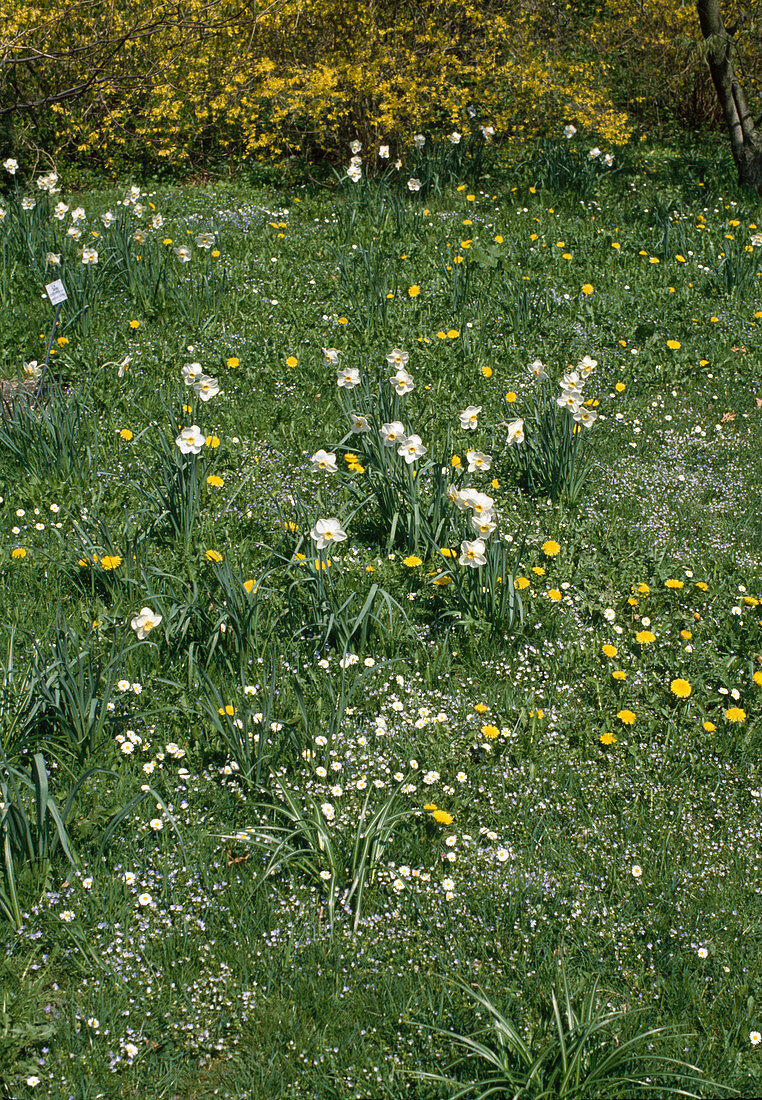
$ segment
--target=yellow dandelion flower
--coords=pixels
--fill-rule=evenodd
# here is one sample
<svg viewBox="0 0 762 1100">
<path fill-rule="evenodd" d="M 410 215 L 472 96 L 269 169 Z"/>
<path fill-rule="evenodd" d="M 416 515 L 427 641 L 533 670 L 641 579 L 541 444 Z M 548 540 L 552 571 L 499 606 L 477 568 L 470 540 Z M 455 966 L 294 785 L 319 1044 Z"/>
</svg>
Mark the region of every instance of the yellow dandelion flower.
<svg viewBox="0 0 762 1100">
<path fill-rule="evenodd" d="M 133 433 L 130 429 L 124 428 L 119 431 L 119 435 L 122 440 L 127 441 L 131 441 L 133 438 Z"/>
<path fill-rule="evenodd" d="M 724 716 L 727 721 L 733 723 L 738 723 L 743 722 L 746 718 L 746 713 L 742 708 L 736 707 L 732 707 L 724 712 Z"/>
<path fill-rule="evenodd" d="M 752 681 L 758 686 L 762 686 L 762 671 L 755 671 L 752 676 Z"/>
<path fill-rule="evenodd" d="M 604 644 L 602 647 L 602 652 L 608 657 L 615 657 L 618 653 L 618 648 L 611 644 Z"/>
<path fill-rule="evenodd" d="M 514 579 L 514 587 L 518 590 L 524 590 L 530 586 L 530 580 L 526 577 L 521 576 Z"/>
<path fill-rule="evenodd" d="M 707 732 L 716 732 L 716 725 L 710 721 L 706 721 L 702 724 L 702 728 Z"/>
<path fill-rule="evenodd" d="M 619 681 L 623 681 L 627 679 L 627 673 L 622 670 L 614 670 L 612 673 L 612 678 Z"/>
<path fill-rule="evenodd" d="M 239 367 L 240 363 L 240 359 L 234 356 L 227 359 L 226 363 L 227 367 L 231 369 L 235 369 Z"/>
<path fill-rule="evenodd" d="M 205 557 L 208 561 L 216 563 L 220 563 L 223 559 L 223 555 L 219 551 L 212 549 L 205 551 Z"/>
<path fill-rule="evenodd" d="M 416 284 L 412 284 L 408 289 L 408 294 L 410 298 L 417 297 L 420 293 L 421 287 Z"/>
<path fill-rule="evenodd" d="M 617 743 L 617 738 L 610 732 L 606 732 L 599 737 L 599 742 L 605 746 L 607 746 Z"/>
<path fill-rule="evenodd" d="M 224 483 L 223 479 L 217 475 L 209 475 L 206 479 L 207 484 L 211 486 L 217 488 L 222 487 Z"/>
<path fill-rule="evenodd" d="M 255 587 L 255 581 L 252 579 L 247 579 L 243 584 L 244 589 L 247 594 L 251 594 L 252 590 L 256 590 Z"/>
<path fill-rule="evenodd" d="M 629 709 L 623 709 L 617 713 L 617 718 L 625 725 L 632 725 L 636 720 L 636 714 Z"/>
<path fill-rule="evenodd" d="M 473 706 L 476 713 L 482 714 L 487 713 L 489 708 L 486 704 L 482 703 L 478 703 Z"/>
<path fill-rule="evenodd" d="M 626 388 L 625 383 L 621 382 L 617 382 L 615 385 L 615 390 L 620 393 L 624 392 Z"/>
<path fill-rule="evenodd" d="M 482 375 L 486 378 L 491 378 L 493 374 L 493 369 L 489 366 L 484 365 L 481 369 Z"/>
<path fill-rule="evenodd" d="M 298 364 L 298 360 L 296 356 L 291 355 L 286 358 L 286 365 L 290 368 L 296 367 Z"/>
<path fill-rule="evenodd" d="M 670 339 L 666 341 L 668 349 L 669 348 L 672 350 L 677 350 L 681 348 L 681 343 L 674 339 Z"/>
<path fill-rule="evenodd" d="M 554 540 L 548 540 L 543 543 L 541 548 L 546 557 L 556 557 L 560 552 L 561 546 Z"/>
<path fill-rule="evenodd" d="M 27 550 L 22 547 L 16 547 L 11 551 L 11 555 L 12 559 L 19 560 L 25 558 L 27 554 Z"/>
<path fill-rule="evenodd" d="M 499 735 L 499 728 L 493 724 L 488 724 L 481 727 L 482 735 L 489 740 L 496 739 Z"/>
<path fill-rule="evenodd" d="M 100 564 L 105 571 L 110 571 L 119 567 L 122 562 L 122 558 L 118 555 L 105 555 L 100 560 Z"/>
<path fill-rule="evenodd" d="M 643 630 L 636 633 L 635 639 L 640 645 L 649 644 L 655 641 L 655 634 L 649 630 Z"/>
<path fill-rule="evenodd" d="M 413 568 L 421 565 L 423 560 L 413 554 L 403 559 L 403 564 L 409 568 Z"/>
<path fill-rule="evenodd" d="M 129 320 L 129 327 L 133 330 L 137 330 L 140 325 L 140 320 Z"/>
<path fill-rule="evenodd" d="M 434 820 L 443 825 L 450 825 L 454 819 L 452 815 L 442 810 L 436 809 L 431 813 Z"/>
<path fill-rule="evenodd" d="M 581 287 L 581 291 L 583 294 L 588 296 L 593 294 L 593 287 L 591 283 L 586 283 Z"/>
<path fill-rule="evenodd" d="M 682 678 L 675 678 L 670 685 L 670 689 L 673 694 L 679 698 L 688 698 L 692 692 L 691 684 L 686 680 Z"/>
<path fill-rule="evenodd" d="M 547 594 L 548 598 L 553 602 L 558 602 L 563 598 L 560 590 L 554 588 L 549 590 Z"/>
</svg>

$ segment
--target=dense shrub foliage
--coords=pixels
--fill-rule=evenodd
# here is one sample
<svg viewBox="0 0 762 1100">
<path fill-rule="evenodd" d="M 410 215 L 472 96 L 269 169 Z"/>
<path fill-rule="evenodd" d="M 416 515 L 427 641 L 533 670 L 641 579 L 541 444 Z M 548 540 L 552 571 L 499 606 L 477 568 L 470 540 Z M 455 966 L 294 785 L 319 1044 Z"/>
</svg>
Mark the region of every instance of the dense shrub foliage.
<svg viewBox="0 0 762 1100">
<path fill-rule="evenodd" d="M 250 0 L 190 0 L 180 12 L 172 3 L 65 2 L 27 3 L 14 0 L 0 15 L 0 56 L 5 78 L 0 87 L 0 126 L 15 148 L 34 148 L 102 159 L 108 167 L 125 160 L 181 167 L 232 154 L 260 159 L 293 154 L 329 155 L 351 137 L 395 146 L 419 130 L 465 131 L 480 124 L 492 126 L 501 138 L 515 140 L 536 132 L 557 132 L 569 122 L 609 142 L 624 143 L 642 119 L 652 125 L 681 117 L 704 124 L 717 108 L 699 45 L 701 38 L 694 6 L 672 0 L 635 5 L 613 0 L 601 4 L 561 5 L 545 0 L 523 7 L 512 0 L 277 0 L 258 9 Z M 758 38 L 752 20 L 737 35 L 752 100 L 759 82 Z"/>
</svg>

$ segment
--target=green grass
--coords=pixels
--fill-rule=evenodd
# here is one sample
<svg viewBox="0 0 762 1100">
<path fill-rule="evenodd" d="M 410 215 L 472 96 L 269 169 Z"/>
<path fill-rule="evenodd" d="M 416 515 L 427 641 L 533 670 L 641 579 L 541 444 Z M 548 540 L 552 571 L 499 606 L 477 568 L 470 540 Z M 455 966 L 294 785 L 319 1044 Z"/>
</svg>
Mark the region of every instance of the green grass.
<svg viewBox="0 0 762 1100">
<path fill-rule="evenodd" d="M 488 157 L 481 178 L 425 177 L 420 193 L 407 190 L 408 173 L 321 189 L 255 190 L 239 185 L 145 187 L 142 217 L 107 188 L 63 199 L 87 212 L 78 246 L 39 200 L 32 220 L 6 187 L 0 231 L 0 373 L 11 380 L 45 353 L 53 312 L 41 297 L 47 251 L 62 253 L 62 279 L 74 292 L 61 314 L 44 404 L 0 419 L 0 785 L 0 1074 L 8 1096 L 395 1098 L 601 1096 L 759 1094 L 762 1062 L 749 1034 L 760 1030 L 759 812 L 762 717 L 762 472 L 758 205 L 696 153 L 678 173 L 670 150 L 618 150 L 612 171 L 543 144 L 510 164 Z M 555 406 L 559 379 L 587 356 L 597 361 L 581 396 L 598 420 L 574 434 L 570 413 Z M 492 512 L 481 567 L 460 564 L 478 507 Z M 396 420 L 427 449 L 409 464 L 377 432 Z M 205 402 L 182 379 L 189 362 L 218 380 L 221 392 Z M 312 533 L 319 518 L 338 521 L 348 537 L 319 549 Z M 394 392 L 391 350 L 405 351 L 413 390 Z M 175 438 L 197 425 L 200 453 L 182 453 Z M 319 449 L 336 456 L 336 474 L 312 469 Z M 146 607 L 155 626 L 140 639 L 131 624 Z M 337 387 L 337 371 L 359 370 L 359 386 Z M 100 262 L 82 266 L 75 248 L 91 243 Z M 509 425 L 521 418 L 526 440 L 508 443 Z M 352 432 L 350 413 L 367 417 L 372 432 Z M 473 430 L 460 426 L 467 407 L 481 407 Z M 492 457 L 469 474 L 468 450 Z M 528 366 L 539 358 L 550 380 L 535 380 Z M 199 233 L 215 233 L 213 251 L 194 243 Z"/>
</svg>

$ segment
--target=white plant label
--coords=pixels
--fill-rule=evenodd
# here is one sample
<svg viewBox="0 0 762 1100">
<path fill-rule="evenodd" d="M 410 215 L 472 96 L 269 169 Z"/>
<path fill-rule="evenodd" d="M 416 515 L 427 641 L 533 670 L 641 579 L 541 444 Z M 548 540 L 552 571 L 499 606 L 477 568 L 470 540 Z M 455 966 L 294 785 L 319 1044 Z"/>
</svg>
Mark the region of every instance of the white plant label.
<svg viewBox="0 0 762 1100">
<path fill-rule="evenodd" d="M 68 296 L 60 279 L 46 285 L 45 288 L 51 304 L 55 306 L 67 300 Z"/>
</svg>

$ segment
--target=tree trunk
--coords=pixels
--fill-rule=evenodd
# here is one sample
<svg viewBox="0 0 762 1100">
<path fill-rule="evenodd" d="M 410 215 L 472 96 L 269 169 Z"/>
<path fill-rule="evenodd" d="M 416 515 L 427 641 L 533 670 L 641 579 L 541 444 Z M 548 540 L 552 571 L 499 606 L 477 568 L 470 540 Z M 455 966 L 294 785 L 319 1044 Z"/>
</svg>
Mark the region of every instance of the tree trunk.
<svg viewBox="0 0 762 1100">
<path fill-rule="evenodd" d="M 738 170 L 740 184 L 762 195 L 762 132 L 759 128 L 759 120 L 755 121 L 748 108 L 743 88 L 735 72 L 732 59 L 733 46 L 731 33 L 726 28 L 721 14 L 719 0 L 697 0 L 697 9 L 702 33 L 707 46 L 707 61 L 729 134 L 733 158 Z"/>
</svg>

